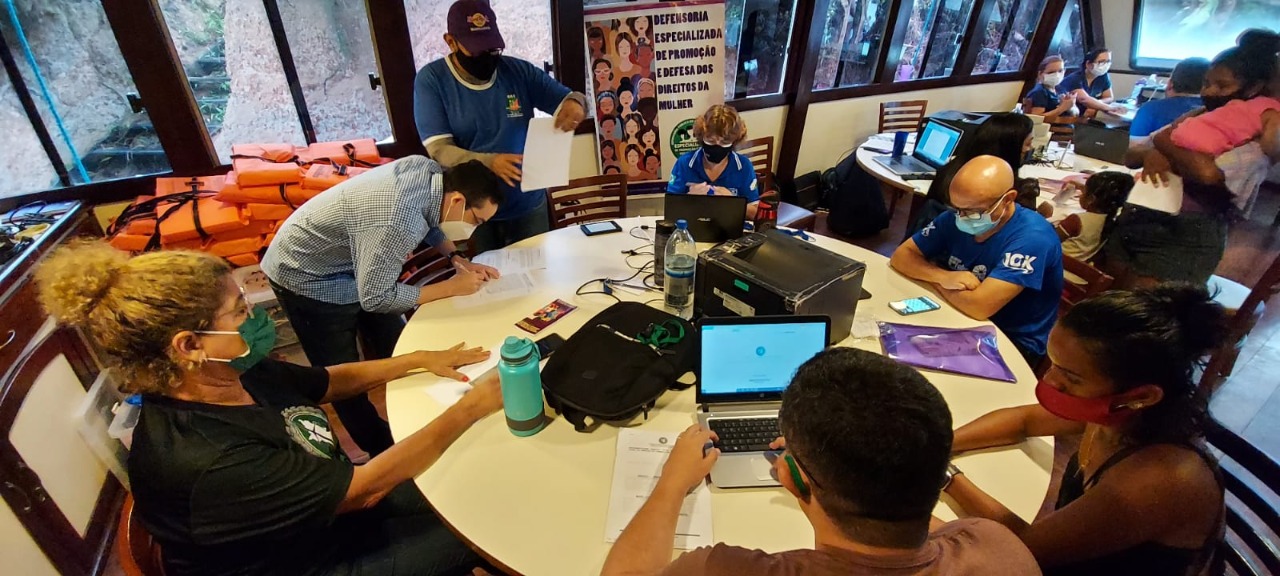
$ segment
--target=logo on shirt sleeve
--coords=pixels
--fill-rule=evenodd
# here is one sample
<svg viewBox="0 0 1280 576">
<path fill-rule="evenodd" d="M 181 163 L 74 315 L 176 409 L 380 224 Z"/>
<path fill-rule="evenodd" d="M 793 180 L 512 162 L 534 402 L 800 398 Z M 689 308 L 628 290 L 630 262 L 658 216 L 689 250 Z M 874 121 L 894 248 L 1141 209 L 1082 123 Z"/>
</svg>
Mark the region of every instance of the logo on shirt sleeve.
<svg viewBox="0 0 1280 576">
<path fill-rule="evenodd" d="M 318 408 L 310 406 L 294 406 L 282 410 L 281 414 L 285 421 L 286 431 L 292 440 L 313 455 L 325 458 L 334 459 L 337 451 L 337 445 L 328 420 L 323 411 Z"/>
<path fill-rule="evenodd" d="M 1022 254 L 1006 253 L 1004 255 L 1003 266 L 1011 269 L 1020 271 L 1024 274 L 1034 274 L 1033 262 L 1038 258 L 1033 256 L 1027 256 Z"/>
<path fill-rule="evenodd" d="M 508 118 L 518 118 L 523 116 L 523 112 L 518 97 L 514 94 L 507 94 L 507 114 Z"/>
<path fill-rule="evenodd" d="M 935 229 L 935 225 L 932 221 L 926 225 L 926 226 L 921 232 L 922 237 L 929 237 L 930 233 Z"/>
<path fill-rule="evenodd" d="M 986 265 L 977 265 L 972 269 L 972 273 L 981 281 L 985 281 L 989 271 Z"/>
</svg>

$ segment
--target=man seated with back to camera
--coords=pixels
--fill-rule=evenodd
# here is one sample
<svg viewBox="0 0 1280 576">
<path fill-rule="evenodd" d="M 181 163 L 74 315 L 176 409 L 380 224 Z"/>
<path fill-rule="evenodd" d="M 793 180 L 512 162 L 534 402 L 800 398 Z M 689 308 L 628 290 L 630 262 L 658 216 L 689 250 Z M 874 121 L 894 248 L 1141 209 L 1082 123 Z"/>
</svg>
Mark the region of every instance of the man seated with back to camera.
<svg viewBox="0 0 1280 576">
<path fill-rule="evenodd" d="M 980 320 L 990 319 L 1009 337 L 1029 364 L 1034 367 L 1043 359 L 1049 332 L 1055 322 L 1063 281 L 1061 245 L 1053 228 L 1042 216 L 1017 204 L 1014 174 L 1006 162 L 994 156 L 979 156 L 965 164 L 955 175 L 950 187 L 951 208 L 897 248 L 889 261 L 892 267 L 906 276 L 932 284 L 942 297 L 965 314 Z"/>
<path fill-rule="evenodd" d="M 931 513 L 949 476 L 948 458 L 952 439 L 950 410 L 940 394 L 918 371 L 883 356 L 852 348 L 833 348 L 803 364 L 783 394 L 779 423 L 783 435 L 772 446 L 781 451 L 772 472 L 812 524 L 816 547 L 773 554 L 724 544 L 694 550 L 670 561 L 680 505 L 690 488 L 702 482 L 718 458 L 719 449 L 703 449 L 716 436 L 696 424 L 681 434 L 663 468 L 658 485 L 613 546 L 601 574 L 610 576 L 675 575 L 775 576 L 780 575 L 978 575 L 989 576 L 1042 574 L 1032 556 L 1010 531 L 989 520 L 967 519 L 941 524 L 931 531 Z"/>
</svg>

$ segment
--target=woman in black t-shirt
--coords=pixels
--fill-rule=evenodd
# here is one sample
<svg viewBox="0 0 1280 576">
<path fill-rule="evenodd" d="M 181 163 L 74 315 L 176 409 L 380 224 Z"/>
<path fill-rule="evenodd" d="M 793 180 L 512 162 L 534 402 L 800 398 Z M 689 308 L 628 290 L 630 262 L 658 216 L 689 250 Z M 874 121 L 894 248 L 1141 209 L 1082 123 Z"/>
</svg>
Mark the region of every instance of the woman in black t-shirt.
<svg viewBox="0 0 1280 576">
<path fill-rule="evenodd" d="M 1195 574 L 1208 561 L 1221 533 L 1224 505 L 1223 487 L 1214 461 L 1203 441 L 1208 398 L 1196 388 L 1195 372 L 1201 358 L 1221 345 L 1226 333 L 1226 311 L 1212 300 L 1204 286 L 1173 283 L 1139 291 L 1113 291 L 1080 303 L 1062 318 L 1049 337 L 1048 353 L 1052 366 L 1035 389 L 1039 404 L 997 410 L 957 429 L 952 453 L 1019 444 L 1032 436 L 1082 436 L 1079 449 L 1066 466 L 1054 510 L 1028 524 L 959 473 L 944 489 L 967 514 L 999 521 L 1023 539 L 1047 575 L 1152 576 Z"/>
<path fill-rule="evenodd" d="M 42 303 L 57 320 L 79 326 L 118 363 L 123 391 L 143 394 L 143 404 L 127 466 L 140 519 L 160 544 L 167 574 L 466 574 L 482 562 L 436 518 L 411 480 L 432 464 L 469 426 L 501 407 L 497 378 L 483 380 L 435 421 L 358 468 L 345 457 L 319 404 L 359 394 L 418 369 L 457 379 L 466 379 L 455 368 L 486 359 L 489 352 L 457 346 L 441 353 L 421 351 L 388 359 L 319 368 L 303 367 L 266 358 L 275 342 L 274 323 L 263 309 L 251 310 L 224 260 L 203 253 L 174 251 L 130 256 L 98 241 L 67 246 L 49 257 L 36 272 Z"/>
</svg>

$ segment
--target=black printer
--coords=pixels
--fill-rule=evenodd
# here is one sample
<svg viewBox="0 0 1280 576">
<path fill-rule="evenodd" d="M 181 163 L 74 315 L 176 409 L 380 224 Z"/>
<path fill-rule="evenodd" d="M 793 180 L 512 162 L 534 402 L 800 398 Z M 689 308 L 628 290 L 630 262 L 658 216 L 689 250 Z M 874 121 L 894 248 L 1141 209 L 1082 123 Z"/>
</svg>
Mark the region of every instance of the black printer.
<svg viewBox="0 0 1280 576">
<path fill-rule="evenodd" d="M 694 314 L 699 317 L 790 315 L 825 315 L 831 318 L 831 344 L 837 343 L 849 336 L 865 273 L 864 264 L 776 230 L 763 233 L 751 233 L 703 252 L 698 258 L 695 285 Z"/>
</svg>

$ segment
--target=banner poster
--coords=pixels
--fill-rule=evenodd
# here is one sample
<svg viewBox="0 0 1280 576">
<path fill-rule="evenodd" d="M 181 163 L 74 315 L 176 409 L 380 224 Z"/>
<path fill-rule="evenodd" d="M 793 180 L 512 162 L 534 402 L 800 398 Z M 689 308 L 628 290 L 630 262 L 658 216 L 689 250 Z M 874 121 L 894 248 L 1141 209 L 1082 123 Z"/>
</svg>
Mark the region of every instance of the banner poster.
<svg viewBox="0 0 1280 576">
<path fill-rule="evenodd" d="M 632 182 L 666 181 L 676 157 L 701 146 L 692 137 L 693 121 L 712 105 L 724 103 L 724 45 L 725 11 L 724 0 L 690 0 L 681 2 L 631 2 L 588 8 L 584 11 L 589 96 L 593 99 L 598 138 L 597 145 L 602 174 L 623 173 Z"/>
</svg>

